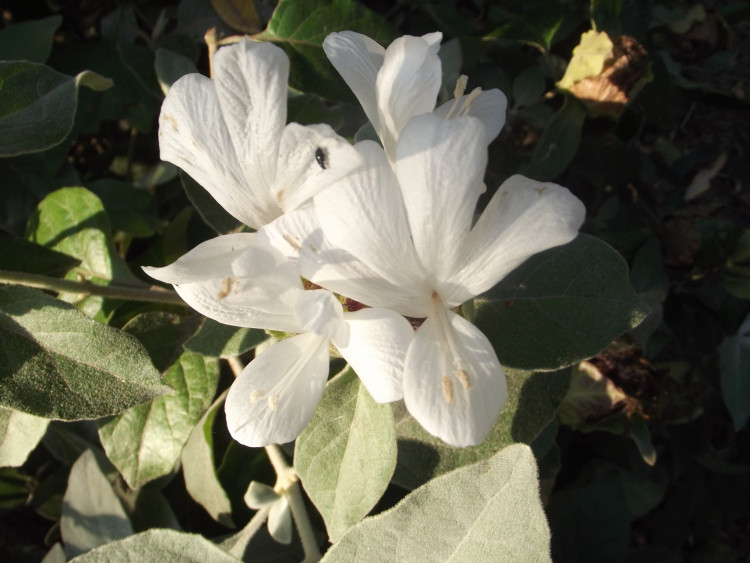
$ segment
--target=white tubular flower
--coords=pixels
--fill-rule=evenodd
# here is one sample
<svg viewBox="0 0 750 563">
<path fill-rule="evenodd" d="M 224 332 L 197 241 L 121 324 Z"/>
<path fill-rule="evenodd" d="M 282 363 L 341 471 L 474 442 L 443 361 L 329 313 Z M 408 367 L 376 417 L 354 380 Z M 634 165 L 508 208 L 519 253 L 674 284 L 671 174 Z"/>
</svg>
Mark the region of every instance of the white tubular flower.
<svg viewBox="0 0 750 563">
<path fill-rule="evenodd" d="M 501 185 L 474 227 L 472 221 L 477 200 L 483 189 L 482 180 L 487 157 L 483 126 L 477 119 L 465 116 L 448 121 L 429 114 L 414 118 L 402 131 L 396 150 L 395 171 L 390 168 L 382 149 L 370 141 L 357 145 L 367 164 L 315 197 L 313 212 L 303 208 L 265 227 L 259 234 L 280 248 L 293 239 L 300 258 L 301 272 L 316 283 L 374 307 L 387 307 L 407 316 L 426 318 L 409 347 L 404 366 L 403 393 L 407 408 L 426 430 L 453 446 L 471 446 L 482 442 L 492 427 L 507 397 L 506 380 L 491 343 L 475 326 L 450 310 L 486 291 L 532 255 L 573 240 L 586 214 L 582 203 L 565 188 L 514 175 Z"/>
<path fill-rule="evenodd" d="M 284 331 L 298 334 L 272 345 L 246 366 L 231 387 L 225 405 L 227 424 L 231 434 L 240 443 L 255 447 L 294 440 L 313 416 L 325 388 L 329 363 L 329 342 L 333 343 L 356 372 L 376 402 L 387 402 L 401 399 L 403 366 L 408 346 L 414 336 L 411 326 L 403 317 L 390 310 L 366 309 L 354 312 L 344 312 L 341 304 L 331 292 L 323 289 L 305 290 L 295 265 L 252 232 L 221 236 L 205 242 L 164 268 L 143 268 L 150 276 L 173 285 L 182 298 L 192 307 L 206 316 L 228 325 Z"/>
<path fill-rule="evenodd" d="M 434 112 L 445 119 L 467 114 L 480 118 L 485 127 L 484 139 L 487 145 L 497 136 L 504 125 L 507 100 L 500 90 L 482 91 L 478 88 L 465 96 L 466 76 L 461 77 L 454 93 L 455 98 L 435 109 L 442 78 L 441 63 L 437 55 L 442 34 L 437 32 L 418 37 L 404 36 L 395 40 L 386 49 L 365 35 L 349 31 L 328 34 L 323 44 L 326 55 L 358 99 L 382 142 L 389 160 L 393 162 L 400 133 L 413 116 Z"/>
<path fill-rule="evenodd" d="M 197 181 L 231 214 L 246 225 L 256 229 L 286 212 L 297 207 L 321 189 L 359 164 L 354 148 L 326 125 L 303 126 L 295 123 L 286 124 L 289 61 L 283 50 L 269 43 L 258 43 L 244 39 L 237 44 L 221 48 L 213 58 L 214 80 L 198 74 L 185 75 L 172 86 L 162 106 L 159 122 L 159 137 L 161 158 L 180 167 Z"/>
</svg>

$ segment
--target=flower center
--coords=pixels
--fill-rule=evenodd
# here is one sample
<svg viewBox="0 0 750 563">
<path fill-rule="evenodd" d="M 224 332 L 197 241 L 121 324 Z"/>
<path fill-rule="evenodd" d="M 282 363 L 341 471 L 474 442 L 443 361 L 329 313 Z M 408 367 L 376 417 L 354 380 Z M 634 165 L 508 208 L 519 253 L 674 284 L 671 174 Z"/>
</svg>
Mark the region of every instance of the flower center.
<svg viewBox="0 0 750 563">
<path fill-rule="evenodd" d="M 468 82 L 468 77 L 465 75 L 460 75 L 454 90 L 454 101 L 445 119 L 450 119 L 462 116 L 468 114 L 469 111 L 474 100 L 481 94 L 482 90 L 478 87 L 471 91 L 468 95 L 464 97 L 464 93 Z"/>
</svg>

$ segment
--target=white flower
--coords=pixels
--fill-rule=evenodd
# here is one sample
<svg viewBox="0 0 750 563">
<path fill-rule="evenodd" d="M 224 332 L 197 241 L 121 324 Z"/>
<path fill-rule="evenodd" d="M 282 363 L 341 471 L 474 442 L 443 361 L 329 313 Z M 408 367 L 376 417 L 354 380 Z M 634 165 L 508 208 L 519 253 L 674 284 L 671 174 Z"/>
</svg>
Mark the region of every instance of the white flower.
<svg viewBox="0 0 750 563">
<path fill-rule="evenodd" d="M 405 36 L 398 38 L 385 49 L 369 37 L 350 31 L 329 34 L 324 41 L 324 49 L 330 61 L 353 91 L 382 142 L 389 160 L 393 161 L 400 133 L 413 116 L 434 112 L 445 119 L 467 113 L 479 118 L 485 126 L 485 141 L 488 145 L 499 133 L 504 124 L 507 100 L 500 90 L 482 91 L 478 89 L 465 96 L 466 77 L 462 76 L 453 95 L 457 97 L 435 109 L 442 78 L 441 63 L 437 55 L 442 34 L 438 32 L 428 34 L 421 37 Z"/>
<path fill-rule="evenodd" d="M 159 137 L 161 158 L 180 167 L 207 190 L 229 213 L 250 227 L 257 228 L 301 204 L 319 190 L 359 164 L 356 151 L 327 125 L 304 126 L 294 123 L 286 124 L 289 62 L 283 50 L 269 43 L 258 43 L 245 39 L 237 44 L 221 48 L 213 58 L 214 80 L 198 74 L 185 75 L 172 86 L 162 106 L 159 122 Z"/>
<path fill-rule="evenodd" d="M 395 170 L 391 169 L 381 148 L 369 141 L 357 145 L 367 164 L 314 197 L 314 213 L 304 209 L 283 217 L 262 229 L 259 234 L 281 249 L 292 240 L 299 250 L 302 275 L 329 289 L 374 307 L 387 307 L 410 317 L 426 318 L 409 347 L 404 366 L 403 393 L 407 409 L 429 432 L 455 447 L 479 444 L 491 429 L 507 397 L 506 381 L 494 350 L 487 339 L 475 326 L 450 310 L 488 290 L 530 256 L 574 239 L 585 215 L 584 206 L 567 189 L 515 175 L 502 184 L 473 228 L 472 221 L 477 200 L 482 191 L 487 154 L 482 123 L 469 116 L 446 121 L 429 114 L 413 118 L 401 133 L 395 153 Z"/>
<path fill-rule="evenodd" d="M 305 290 L 295 265 L 274 248 L 264 243 L 253 232 L 223 236 L 204 242 L 165 268 L 143 268 L 152 277 L 171 284 L 189 305 L 206 316 L 225 324 L 282 331 L 299 334 L 273 344 L 249 363 L 230 388 L 225 405 L 227 424 L 231 434 L 239 443 L 256 447 L 294 440 L 313 416 L 324 390 L 329 369 L 329 341 L 333 343 L 356 372 L 374 399 L 380 403 L 401 399 L 401 380 L 406 350 L 414 335 L 409 322 L 393 311 L 371 308 L 345 313 L 341 304 L 331 292 L 323 289 Z"/>
<path fill-rule="evenodd" d="M 276 489 L 262 483 L 252 480 L 244 496 L 245 502 L 249 508 L 257 510 L 261 509 L 265 507 L 269 507 L 269 511 L 267 525 L 268 532 L 275 541 L 283 544 L 287 544 L 291 543 L 292 537 L 292 517 L 286 493 L 281 495 Z"/>
</svg>

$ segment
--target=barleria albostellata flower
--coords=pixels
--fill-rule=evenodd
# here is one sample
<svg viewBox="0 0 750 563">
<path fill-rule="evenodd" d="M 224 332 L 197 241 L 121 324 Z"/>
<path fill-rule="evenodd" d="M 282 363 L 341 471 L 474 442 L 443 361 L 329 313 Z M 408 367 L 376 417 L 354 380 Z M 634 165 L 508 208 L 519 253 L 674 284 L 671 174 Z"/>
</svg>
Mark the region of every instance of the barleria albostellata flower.
<svg viewBox="0 0 750 563">
<path fill-rule="evenodd" d="M 238 233 L 207 240 L 165 268 L 143 268 L 150 276 L 172 285 L 188 304 L 207 317 L 229 325 L 297 333 L 272 345 L 247 366 L 232 385 L 225 406 L 228 428 L 235 439 L 248 446 L 260 446 L 294 440 L 312 417 L 326 385 L 330 341 L 350 363 L 376 401 L 385 402 L 401 399 L 401 378 L 406 350 L 414 334 L 408 321 L 391 310 L 372 309 L 345 313 L 339 300 L 326 289 L 305 290 L 295 265 L 253 233 Z M 214 59 L 214 80 L 191 73 L 173 84 L 161 109 L 159 137 L 162 158 L 181 167 L 206 189 L 231 214 L 254 229 L 304 204 L 310 197 L 361 164 L 359 152 L 325 125 L 304 126 L 286 122 L 288 59 L 279 47 L 245 40 L 219 50 Z"/>
</svg>

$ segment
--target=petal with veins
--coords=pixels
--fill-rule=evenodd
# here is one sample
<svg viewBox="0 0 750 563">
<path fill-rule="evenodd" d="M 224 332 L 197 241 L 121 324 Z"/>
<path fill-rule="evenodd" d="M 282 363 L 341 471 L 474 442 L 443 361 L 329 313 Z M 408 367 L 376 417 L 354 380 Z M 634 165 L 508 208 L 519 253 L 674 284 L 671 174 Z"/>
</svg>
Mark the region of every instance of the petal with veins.
<svg viewBox="0 0 750 563">
<path fill-rule="evenodd" d="M 348 342 L 349 337 L 349 330 L 343 319 L 342 305 L 330 291 L 321 289 L 317 290 L 301 290 L 290 294 L 291 305 L 302 330 Z"/>
<path fill-rule="evenodd" d="M 483 126 L 476 118 L 464 117 L 448 120 L 430 114 L 414 118 L 404 130 L 399 141 L 396 159 L 396 170 L 415 248 L 423 267 L 438 281 L 446 279 L 454 270 L 460 258 L 461 246 L 470 229 L 478 197 L 484 189 L 483 178 L 487 157 Z"/>
<path fill-rule="evenodd" d="M 449 114 L 453 117 L 460 115 L 469 115 L 480 120 L 485 129 L 485 142 L 488 146 L 499 134 L 506 121 L 507 98 L 500 90 L 492 89 L 487 91 L 483 91 L 475 98 L 470 100 L 468 109 L 464 109 L 469 95 L 465 95 L 457 100 L 452 99 L 439 106 L 434 113 L 443 118 L 447 118 Z"/>
<path fill-rule="evenodd" d="M 333 341 L 339 351 L 355 371 L 375 401 L 384 403 L 402 399 L 402 379 L 406 352 L 415 335 L 410 323 L 400 315 L 388 310 L 368 308 L 353 312 L 344 313 L 344 320 L 350 328 L 348 345 L 346 345 L 334 338 Z"/>
<path fill-rule="evenodd" d="M 324 390 L 328 372 L 328 338 L 309 333 L 304 333 L 273 344 L 251 362 L 232 384 L 226 399 L 225 409 L 228 429 L 235 440 L 249 447 L 260 447 L 276 443 L 285 443 L 295 439 L 313 416 Z"/>
<path fill-rule="evenodd" d="M 207 190 L 215 200 L 237 219 L 250 226 L 256 228 L 266 222 L 267 212 L 251 190 L 247 188 L 245 175 L 234 146 L 221 110 L 213 81 L 198 74 L 188 74 L 173 84 L 162 106 L 159 121 L 159 141 L 161 158 L 180 167 Z"/>
<path fill-rule="evenodd" d="M 485 336 L 472 324 L 450 311 L 444 309 L 429 316 L 419 329 L 407 353 L 403 382 L 405 404 L 412 416 L 429 432 L 454 447 L 465 447 L 480 444 L 493 427 L 498 415 L 508 396 L 506 380 L 493 348 Z"/>
<path fill-rule="evenodd" d="M 565 188 L 551 183 L 543 183 L 517 175 L 505 181 L 497 191 L 467 238 L 461 252 L 463 261 L 441 290 L 441 294 L 451 308 L 472 297 L 488 290 L 531 256 L 550 248 L 568 243 L 575 238 L 585 216 L 585 209 L 582 203 Z"/>
</svg>

